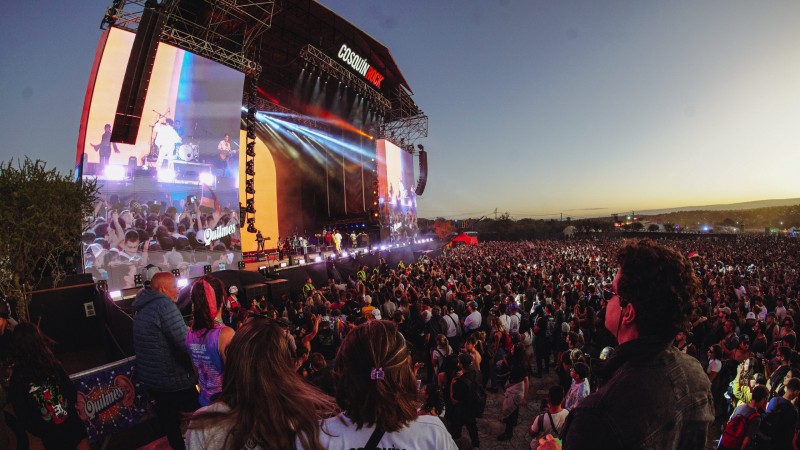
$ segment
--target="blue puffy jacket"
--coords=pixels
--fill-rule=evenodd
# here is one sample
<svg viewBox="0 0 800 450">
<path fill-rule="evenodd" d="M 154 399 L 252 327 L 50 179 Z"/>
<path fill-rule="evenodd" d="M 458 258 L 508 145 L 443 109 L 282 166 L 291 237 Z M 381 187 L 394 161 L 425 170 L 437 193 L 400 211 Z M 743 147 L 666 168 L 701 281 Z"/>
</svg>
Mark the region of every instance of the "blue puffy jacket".
<svg viewBox="0 0 800 450">
<path fill-rule="evenodd" d="M 137 295 L 132 305 L 135 312 L 133 323 L 133 335 L 136 358 L 136 376 L 147 388 L 162 392 L 174 392 L 195 386 L 196 380 L 191 361 L 185 346 L 187 327 L 179 310 L 171 299 L 159 292 L 149 289 L 143 289 Z"/>
</svg>

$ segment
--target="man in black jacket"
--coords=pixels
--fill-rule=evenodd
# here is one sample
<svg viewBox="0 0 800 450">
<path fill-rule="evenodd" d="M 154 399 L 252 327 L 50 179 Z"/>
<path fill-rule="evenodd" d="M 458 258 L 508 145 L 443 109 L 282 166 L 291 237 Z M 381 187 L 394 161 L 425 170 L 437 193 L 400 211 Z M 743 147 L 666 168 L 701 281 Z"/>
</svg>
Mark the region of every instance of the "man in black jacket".
<svg viewBox="0 0 800 450">
<path fill-rule="evenodd" d="M 563 432 L 563 449 L 705 449 L 710 424 L 714 421 L 714 410 L 709 381 L 698 361 L 674 348 L 672 344 L 676 331 L 686 324 L 699 289 L 699 281 L 687 259 L 676 251 L 662 246 L 650 240 L 637 240 L 624 244 L 616 258 L 618 270 L 611 288 L 604 293 L 609 302 L 605 318 L 605 326 L 616 338 L 619 344 L 613 355 L 596 371 L 609 382 L 584 399 L 569 414 Z M 539 449 L 560 448 L 554 441 L 547 441 Z"/>
</svg>

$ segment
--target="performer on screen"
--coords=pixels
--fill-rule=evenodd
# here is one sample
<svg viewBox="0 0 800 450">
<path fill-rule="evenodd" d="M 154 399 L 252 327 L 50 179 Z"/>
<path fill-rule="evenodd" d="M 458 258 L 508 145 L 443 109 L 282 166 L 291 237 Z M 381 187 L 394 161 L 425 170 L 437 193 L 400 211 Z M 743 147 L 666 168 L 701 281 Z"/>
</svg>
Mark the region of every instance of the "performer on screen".
<svg viewBox="0 0 800 450">
<path fill-rule="evenodd" d="M 182 143 L 182 139 L 174 129 L 172 120 L 163 115 L 153 130 L 154 136 L 154 142 L 159 150 L 158 158 L 156 162 L 156 168 L 159 170 L 164 169 L 164 163 L 167 162 L 167 169 L 173 170 L 174 166 L 175 149 L 178 144 Z"/>
<path fill-rule="evenodd" d="M 231 146 L 229 135 L 225 133 L 224 139 L 219 142 L 218 147 L 219 154 L 219 158 L 216 162 L 216 166 L 221 172 L 221 176 L 228 176 L 229 172 L 230 172 L 228 166 L 230 158 L 233 152 Z"/>
<path fill-rule="evenodd" d="M 105 166 L 109 163 L 112 147 L 115 153 L 120 153 L 116 143 L 111 142 L 111 124 L 105 124 L 104 128 L 104 132 L 101 137 L 101 140 L 99 144 L 90 144 L 95 150 L 99 152 L 99 173 L 103 173 Z"/>
</svg>

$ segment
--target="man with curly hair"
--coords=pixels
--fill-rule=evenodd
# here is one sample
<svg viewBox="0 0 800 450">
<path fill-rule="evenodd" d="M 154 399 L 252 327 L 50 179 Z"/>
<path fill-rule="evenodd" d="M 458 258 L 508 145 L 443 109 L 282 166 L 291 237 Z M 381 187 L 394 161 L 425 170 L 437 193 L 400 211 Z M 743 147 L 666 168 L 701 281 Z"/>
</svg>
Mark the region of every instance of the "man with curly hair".
<svg viewBox="0 0 800 450">
<path fill-rule="evenodd" d="M 580 401 L 569 415 L 563 431 L 563 449 L 704 449 L 710 426 L 715 417 L 709 381 L 698 361 L 674 348 L 672 344 L 676 331 L 685 327 L 701 284 L 684 255 L 650 240 L 627 241 L 616 255 L 618 269 L 610 289 L 603 293 L 608 302 L 604 325 L 616 338 L 619 344 L 611 357 L 594 370 L 602 378 L 608 380 L 599 390 Z M 547 441 L 539 448 L 558 448 L 554 441 Z"/>
</svg>

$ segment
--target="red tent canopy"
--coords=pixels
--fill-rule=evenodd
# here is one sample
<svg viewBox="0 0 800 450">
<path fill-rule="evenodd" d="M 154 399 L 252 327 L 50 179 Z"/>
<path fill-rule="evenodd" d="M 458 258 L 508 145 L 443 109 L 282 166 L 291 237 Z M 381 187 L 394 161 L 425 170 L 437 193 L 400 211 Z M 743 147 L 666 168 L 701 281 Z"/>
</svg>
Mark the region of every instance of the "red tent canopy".
<svg viewBox="0 0 800 450">
<path fill-rule="evenodd" d="M 478 240 L 477 233 L 471 232 L 473 233 L 462 232 L 452 239 L 450 243 L 451 247 L 458 245 L 478 245 Z"/>
</svg>

